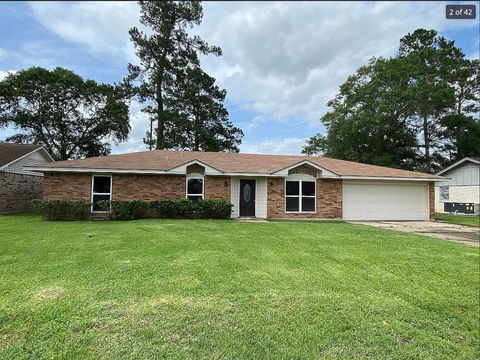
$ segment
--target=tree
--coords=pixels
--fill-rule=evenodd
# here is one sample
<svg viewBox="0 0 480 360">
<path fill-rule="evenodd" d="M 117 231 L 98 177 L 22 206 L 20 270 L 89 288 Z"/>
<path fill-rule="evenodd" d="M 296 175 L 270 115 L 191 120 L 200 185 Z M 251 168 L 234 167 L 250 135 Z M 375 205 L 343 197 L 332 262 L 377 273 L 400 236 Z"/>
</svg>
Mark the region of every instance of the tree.
<svg viewBox="0 0 480 360">
<path fill-rule="evenodd" d="M 52 156 L 58 160 L 105 155 L 110 154 L 110 141 L 117 142 L 126 140 L 130 129 L 128 118 L 128 104 L 119 88 L 106 84 L 99 84 L 92 80 L 86 80 L 69 70 L 58 68 L 50 71 L 37 66 L 8 75 L 0 84 L 0 126 L 14 125 L 19 132 L 6 140 L 20 143 L 31 142 L 43 145 Z"/>
<path fill-rule="evenodd" d="M 172 142 L 166 139 L 167 130 L 175 124 L 174 119 L 179 115 L 172 111 L 168 97 L 178 85 L 178 80 L 188 66 L 199 66 L 198 54 L 208 54 L 221 55 L 221 48 L 214 46 L 210 46 L 198 36 L 188 35 L 187 28 L 201 23 L 203 15 L 202 7 L 200 1 L 139 1 L 141 12 L 140 22 L 150 31 L 142 31 L 135 27 L 131 28 L 129 33 L 141 65 L 128 64 L 129 75 L 127 81 L 132 91 L 145 106 L 143 110 L 150 117 L 150 138 L 146 142 L 151 149 L 153 145 L 153 133 L 156 132 L 156 149 L 166 149 Z M 157 122 L 157 128 L 153 129 L 153 122 Z M 170 128 L 169 134 L 174 133 Z"/>
<path fill-rule="evenodd" d="M 432 172 L 461 155 L 475 150 L 474 144 L 480 141 L 477 130 L 478 122 L 473 116 L 478 110 L 479 95 L 478 90 L 478 61 L 468 60 L 460 49 L 456 48 L 453 41 L 449 41 L 432 30 L 420 29 L 401 38 L 398 56 L 387 59 L 372 59 L 369 64 L 362 67 L 343 84 L 334 100 L 327 104 L 333 109 L 321 118 L 327 129 L 326 136 L 316 135 L 303 151 L 316 152 L 315 143 L 327 155 L 345 159 Z"/>
<path fill-rule="evenodd" d="M 303 148 L 302 152 L 311 154 L 322 153 L 328 156 L 347 160 L 393 167 L 414 168 L 416 152 L 411 148 L 416 144 L 415 134 L 407 128 L 405 124 L 412 111 L 412 105 L 407 96 L 402 95 L 403 90 L 409 80 L 404 71 L 405 63 L 397 60 L 393 65 L 388 59 L 371 59 L 370 63 L 360 68 L 341 85 L 339 94 L 327 104 L 332 110 L 324 115 L 321 120 L 328 130 L 328 136 L 318 134 L 311 138 L 307 146 Z"/>
<path fill-rule="evenodd" d="M 172 108 L 178 116 L 172 116 L 174 126 L 167 131 L 167 138 L 171 139 L 171 147 L 185 150 L 204 151 L 239 151 L 238 146 L 241 142 L 243 134 L 242 130 L 233 126 L 228 117 L 228 113 L 223 104 L 227 92 L 215 85 L 215 79 L 198 67 L 187 69 L 176 90 L 169 98 L 173 100 Z"/>
</svg>

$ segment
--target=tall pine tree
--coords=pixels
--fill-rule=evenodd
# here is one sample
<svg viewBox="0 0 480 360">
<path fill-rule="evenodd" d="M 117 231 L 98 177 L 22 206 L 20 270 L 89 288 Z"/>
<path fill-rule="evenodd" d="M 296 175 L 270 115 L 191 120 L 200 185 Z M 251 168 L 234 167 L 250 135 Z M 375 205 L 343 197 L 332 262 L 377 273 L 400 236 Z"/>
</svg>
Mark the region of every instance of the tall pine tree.
<svg viewBox="0 0 480 360">
<path fill-rule="evenodd" d="M 200 1 L 183 2 L 179 1 L 139 1 L 141 12 L 140 21 L 148 30 L 142 31 L 134 27 L 129 32 L 140 61 L 140 65 L 128 64 L 129 73 L 127 83 L 134 94 L 144 106 L 143 111 L 149 115 L 150 127 L 145 142 L 152 150 L 154 146 L 158 149 L 196 149 L 217 151 L 226 150 L 238 151 L 238 145 L 243 134 L 228 121 L 228 113 L 223 106 L 225 92 L 214 85 L 215 80 L 203 72 L 200 67 L 199 54 L 220 56 L 222 52 L 219 47 L 211 46 L 199 37 L 190 35 L 187 30 L 202 22 L 203 12 Z"/>
<path fill-rule="evenodd" d="M 227 92 L 215 85 L 215 79 L 197 67 L 187 69 L 176 90 L 172 97 L 176 114 L 173 118 L 173 125 L 167 133 L 167 137 L 173 142 L 169 145 L 174 148 L 198 151 L 228 151 L 239 152 L 238 146 L 243 136 L 242 130 L 233 126 L 229 119 L 228 112 L 223 104 Z"/>
</svg>

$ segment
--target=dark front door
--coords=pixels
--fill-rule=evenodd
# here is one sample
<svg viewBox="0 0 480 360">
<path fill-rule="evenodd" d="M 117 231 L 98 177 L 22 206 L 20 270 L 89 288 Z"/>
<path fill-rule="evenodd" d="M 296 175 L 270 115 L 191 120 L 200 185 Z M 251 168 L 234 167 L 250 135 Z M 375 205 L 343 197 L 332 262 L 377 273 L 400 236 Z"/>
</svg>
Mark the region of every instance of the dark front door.
<svg viewBox="0 0 480 360">
<path fill-rule="evenodd" d="M 240 217 L 255 217 L 255 190 L 256 180 L 240 180 Z"/>
</svg>

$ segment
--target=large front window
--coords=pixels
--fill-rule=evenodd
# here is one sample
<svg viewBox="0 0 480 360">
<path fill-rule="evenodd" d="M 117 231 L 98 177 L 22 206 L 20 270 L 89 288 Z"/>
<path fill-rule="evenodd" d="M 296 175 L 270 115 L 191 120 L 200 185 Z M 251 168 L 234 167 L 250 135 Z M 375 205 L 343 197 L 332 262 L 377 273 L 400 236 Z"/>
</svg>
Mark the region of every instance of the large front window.
<svg viewBox="0 0 480 360">
<path fill-rule="evenodd" d="M 196 177 L 192 178 L 187 178 L 187 195 L 186 193 L 187 198 L 193 201 L 197 201 L 203 199 L 203 178 L 199 177 Z"/>
<path fill-rule="evenodd" d="M 98 212 L 102 211 L 101 207 L 99 206 L 99 202 L 106 200 L 111 201 L 111 176 L 102 176 L 94 175 L 92 179 L 92 212 Z"/>
<path fill-rule="evenodd" d="M 316 206 L 316 190 L 315 181 L 308 181 L 298 180 L 290 181 L 290 180 L 285 182 L 285 206 L 286 212 L 315 212 Z"/>
</svg>

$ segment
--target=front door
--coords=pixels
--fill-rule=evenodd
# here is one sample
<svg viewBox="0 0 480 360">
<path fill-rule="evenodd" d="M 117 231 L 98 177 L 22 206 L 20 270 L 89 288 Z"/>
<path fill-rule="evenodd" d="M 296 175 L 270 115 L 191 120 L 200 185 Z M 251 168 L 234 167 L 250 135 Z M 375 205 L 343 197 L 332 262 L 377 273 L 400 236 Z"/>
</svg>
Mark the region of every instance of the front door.
<svg viewBox="0 0 480 360">
<path fill-rule="evenodd" d="M 256 180 L 240 180 L 240 217 L 255 217 L 255 190 Z"/>
</svg>

